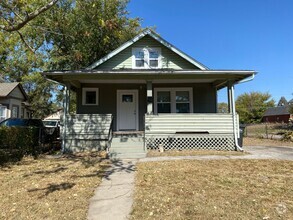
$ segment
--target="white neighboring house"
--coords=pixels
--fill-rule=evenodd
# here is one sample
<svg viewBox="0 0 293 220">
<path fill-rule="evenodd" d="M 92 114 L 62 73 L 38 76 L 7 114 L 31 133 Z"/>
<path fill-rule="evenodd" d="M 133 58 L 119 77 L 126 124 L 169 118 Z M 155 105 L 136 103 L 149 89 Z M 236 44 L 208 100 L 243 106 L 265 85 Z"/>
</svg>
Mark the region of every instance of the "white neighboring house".
<svg viewBox="0 0 293 220">
<path fill-rule="evenodd" d="M 28 97 L 20 83 L 15 82 L 13 83 L 0 83 L 0 121 L 2 121 L 6 119 L 11 117 L 14 118 L 31 118 L 31 111 L 29 108 Z"/>
<path fill-rule="evenodd" d="M 63 111 L 64 110 L 60 109 L 58 111 L 44 118 L 44 120 L 56 120 L 60 121 L 61 117 L 63 113 Z"/>
</svg>

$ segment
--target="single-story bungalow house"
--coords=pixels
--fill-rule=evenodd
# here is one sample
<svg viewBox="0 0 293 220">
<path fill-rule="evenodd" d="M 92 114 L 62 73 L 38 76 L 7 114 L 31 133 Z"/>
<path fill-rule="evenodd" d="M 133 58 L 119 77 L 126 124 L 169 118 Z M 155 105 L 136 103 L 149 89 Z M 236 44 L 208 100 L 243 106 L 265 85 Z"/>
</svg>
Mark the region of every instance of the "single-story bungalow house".
<svg viewBox="0 0 293 220">
<path fill-rule="evenodd" d="M 256 72 L 252 70 L 220 70 L 210 69 L 201 63 L 186 54 L 168 42 L 156 33 L 150 30 L 146 30 L 141 33 L 104 57 L 84 69 L 47 71 L 43 74 L 50 80 L 65 85 L 65 98 L 63 124 L 63 149 L 67 151 L 79 151 L 87 149 L 102 149 L 122 146 L 130 138 L 139 136 L 145 150 L 162 148 L 166 150 L 173 149 L 201 149 L 234 150 L 241 149 L 237 142 L 239 135 L 239 123 L 238 116 L 235 111 L 234 90 L 234 85 L 246 81 L 252 80 Z M 217 90 L 227 87 L 227 94 L 229 102 L 229 114 L 217 113 Z M 72 115 L 68 114 L 69 104 L 69 96 L 72 89 L 77 95 L 77 114 Z"/>
<path fill-rule="evenodd" d="M 26 93 L 20 83 L 16 82 L 12 83 L 6 83 L 2 82 L 4 83 L 0 83 L 0 121 L 2 121 L 8 118 L 12 117 L 13 118 L 30 118 L 31 116 L 31 112 L 29 108 L 28 98 Z"/>
</svg>

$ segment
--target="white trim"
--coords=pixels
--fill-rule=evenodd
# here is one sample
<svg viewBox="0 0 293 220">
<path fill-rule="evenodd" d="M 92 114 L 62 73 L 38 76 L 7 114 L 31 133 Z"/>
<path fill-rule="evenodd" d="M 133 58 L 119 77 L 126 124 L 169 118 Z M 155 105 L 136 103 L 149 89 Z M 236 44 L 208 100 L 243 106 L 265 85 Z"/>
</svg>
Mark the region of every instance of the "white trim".
<svg viewBox="0 0 293 220">
<path fill-rule="evenodd" d="M 82 105 L 91 106 L 95 106 L 99 105 L 99 88 L 93 88 L 86 87 L 82 88 Z M 95 91 L 96 93 L 96 103 L 94 104 L 87 104 L 86 101 L 86 92 L 88 92 L 89 91 Z"/>
<path fill-rule="evenodd" d="M 132 49 L 132 68 L 135 69 L 157 69 L 162 68 L 162 61 L 161 48 L 157 47 L 135 47 L 133 48 Z M 152 50 L 157 51 L 158 55 L 158 66 L 156 67 L 151 67 L 150 64 L 150 60 L 151 60 L 149 51 Z M 136 60 L 135 54 L 139 51 L 143 51 L 144 53 L 144 66 L 140 67 L 138 67 L 137 68 L 136 63 L 137 58 Z"/>
<path fill-rule="evenodd" d="M 156 40 L 163 45 L 192 64 L 202 70 L 206 70 L 209 69 L 202 64 L 186 54 L 159 36 L 159 35 L 148 29 L 146 30 L 116 49 L 105 56 L 88 67 L 85 69 L 93 69 L 105 62 L 133 44 L 142 38 L 147 35 L 151 36 L 152 38 Z"/>
<path fill-rule="evenodd" d="M 0 109 L 3 109 L 3 115 L 0 115 L 0 122 L 6 119 L 7 117 L 7 107 L 6 106 L 2 106 L 0 103 Z"/>
<path fill-rule="evenodd" d="M 176 91 L 188 91 L 189 93 L 189 102 L 190 106 L 189 113 L 193 113 L 193 88 L 191 87 L 173 87 L 171 88 L 154 88 L 154 113 L 157 114 L 158 114 L 157 107 L 157 92 L 160 91 L 169 91 L 171 96 L 171 113 L 176 113 Z"/>
<path fill-rule="evenodd" d="M 117 96 L 116 100 L 117 102 L 116 117 L 116 127 L 118 132 L 120 130 L 120 126 L 119 122 L 120 118 L 120 98 L 122 94 L 127 93 L 133 93 L 134 95 L 134 99 L 136 103 L 136 107 L 135 105 L 136 111 L 136 126 L 135 130 L 138 131 L 139 129 L 139 99 L 138 90 L 117 90 Z"/>
</svg>

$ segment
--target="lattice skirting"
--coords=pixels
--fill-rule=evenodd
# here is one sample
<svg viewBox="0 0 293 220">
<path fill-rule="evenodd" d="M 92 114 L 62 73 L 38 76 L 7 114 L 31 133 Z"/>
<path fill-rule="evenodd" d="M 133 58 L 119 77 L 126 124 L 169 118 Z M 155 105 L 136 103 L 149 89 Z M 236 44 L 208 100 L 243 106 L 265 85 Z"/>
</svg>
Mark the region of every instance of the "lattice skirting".
<svg viewBox="0 0 293 220">
<path fill-rule="evenodd" d="M 194 149 L 207 150 L 235 150 L 235 144 L 234 140 L 233 135 L 210 135 L 202 134 L 204 135 L 197 134 L 195 135 L 183 135 L 161 136 L 145 136 L 145 145 L 148 150 L 154 150 L 158 149 L 162 147 L 166 150 L 190 150 Z"/>
</svg>

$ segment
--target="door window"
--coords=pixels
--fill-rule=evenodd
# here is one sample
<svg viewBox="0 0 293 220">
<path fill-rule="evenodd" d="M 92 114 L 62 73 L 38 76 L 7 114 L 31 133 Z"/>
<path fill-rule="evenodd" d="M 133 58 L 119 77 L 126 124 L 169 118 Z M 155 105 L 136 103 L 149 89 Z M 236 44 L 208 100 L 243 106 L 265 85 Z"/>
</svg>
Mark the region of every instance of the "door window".
<svg viewBox="0 0 293 220">
<path fill-rule="evenodd" d="M 122 95 L 122 102 L 125 102 L 123 103 L 127 102 L 132 103 L 133 101 L 133 95 Z"/>
</svg>

